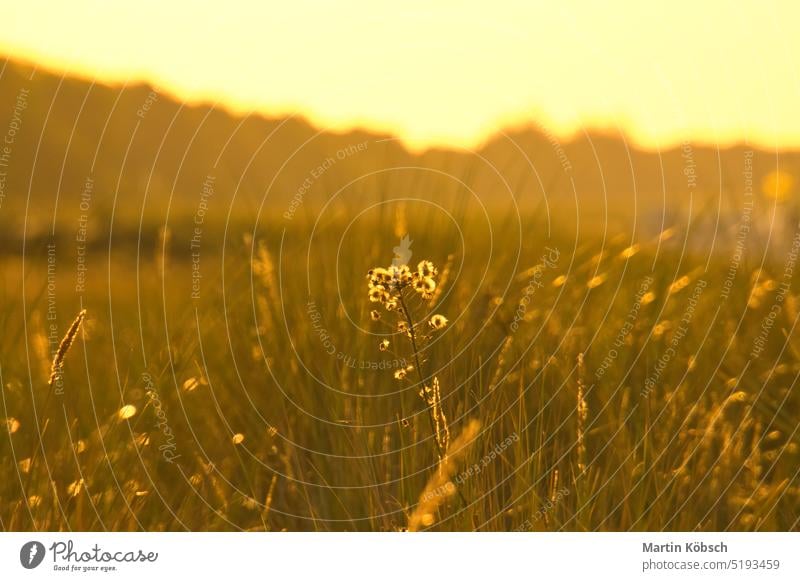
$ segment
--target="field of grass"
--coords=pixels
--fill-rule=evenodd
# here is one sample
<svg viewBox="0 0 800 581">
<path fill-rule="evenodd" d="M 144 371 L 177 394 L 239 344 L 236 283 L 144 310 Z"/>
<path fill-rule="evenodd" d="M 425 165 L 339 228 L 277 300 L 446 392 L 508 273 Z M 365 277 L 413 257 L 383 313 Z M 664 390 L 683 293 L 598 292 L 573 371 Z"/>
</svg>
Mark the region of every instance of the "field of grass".
<svg viewBox="0 0 800 581">
<path fill-rule="evenodd" d="M 74 240 L 58 244 L 49 261 L 44 243 L 3 259 L 0 353 L 0 415 L 5 427 L 0 438 L 0 527 L 4 530 L 230 530 L 393 531 L 409 529 L 504 531 L 612 530 L 798 530 L 800 521 L 800 440 L 798 436 L 800 343 L 793 249 L 762 258 L 719 246 L 711 255 L 685 244 L 686 231 L 674 227 L 646 240 L 614 235 L 562 240 L 536 216 L 449 217 L 427 205 L 394 205 L 357 215 L 331 212 L 314 224 L 299 218 L 205 232 L 194 254 L 187 233 L 163 235 L 150 247 L 113 243 L 88 250 L 85 286 L 79 289 Z M 436 295 L 409 305 L 419 326 L 418 363 L 409 341 L 388 322 L 399 316 L 367 298 L 367 270 L 391 264 L 405 235 L 412 243 L 399 257 L 413 269 L 425 258 L 438 268 Z M 435 377 L 439 386 L 438 416 L 446 425 L 450 447 L 442 454 L 427 400 L 419 391 Z M 81 308 L 87 315 L 50 386 L 51 363 L 59 342 Z M 443 329 L 431 330 L 427 322 L 434 312 L 450 320 Z M 409 364 L 415 365 L 401 380 L 394 373 Z"/>
</svg>

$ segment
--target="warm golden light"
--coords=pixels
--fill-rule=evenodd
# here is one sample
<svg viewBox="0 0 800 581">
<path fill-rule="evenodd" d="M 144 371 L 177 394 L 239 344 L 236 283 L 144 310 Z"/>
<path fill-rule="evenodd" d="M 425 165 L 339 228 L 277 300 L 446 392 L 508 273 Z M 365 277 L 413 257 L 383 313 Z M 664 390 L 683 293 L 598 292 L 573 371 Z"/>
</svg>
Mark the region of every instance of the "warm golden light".
<svg viewBox="0 0 800 581">
<path fill-rule="evenodd" d="M 771 172 L 764 177 L 762 184 L 762 191 L 766 197 L 782 202 L 788 199 L 792 191 L 794 183 L 794 177 L 788 172 L 776 170 Z"/>
<path fill-rule="evenodd" d="M 469 145 L 502 125 L 537 120 L 561 135 L 587 127 L 618 128 L 643 145 L 662 146 L 689 137 L 717 143 L 747 140 L 765 146 L 800 146 L 800 116 L 796 111 L 800 87 L 796 58 L 800 51 L 800 40 L 792 29 L 800 19 L 800 5 L 792 2 L 746 3 L 675 1 L 655 9 L 624 1 L 535 3 L 501 0 L 478 8 L 456 1 L 391 3 L 344 0 L 337 2 L 296 1 L 277 4 L 239 0 L 227 3 L 176 1 L 101 2 L 85 0 L 67 3 L 30 0 L 4 12 L 0 51 L 67 71 L 119 82 L 147 79 L 187 100 L 213 100 L 237 110 L 255 110 L 272 114 L 300 113 L 333 130 L 359 125 L 398 132 L 413 144 L 450 143 Z"/>
</svg>

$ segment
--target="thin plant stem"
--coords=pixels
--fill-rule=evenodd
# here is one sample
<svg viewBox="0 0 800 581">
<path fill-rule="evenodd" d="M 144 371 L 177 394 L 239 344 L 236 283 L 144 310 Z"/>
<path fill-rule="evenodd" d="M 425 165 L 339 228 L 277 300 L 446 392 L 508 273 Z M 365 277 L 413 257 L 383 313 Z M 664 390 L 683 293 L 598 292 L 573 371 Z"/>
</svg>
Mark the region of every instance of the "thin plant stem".
<svg viewBox="0 0 800 581">
<path fill-rule="evenodd" d="M 415 364 L 422 389 L 425 390 L 425 378 L 423 377 L 416 340 L 416 334 L 412 317 L 403 297 L 402 290 L 398 288 L 397 293 L 400 305 L 409 327 L 409 332 Z M 440 459 L 445 459 L 447 451 L 443 449 L 441 443 L 436 435 L 436 430 L 435 421 L 432 408 L 426 401 L 426 406 L 433 436 Z M 468 506 L 468 503 L 460 488 L 456 484 L 456 490 L 464 506 Z"/>
</svg>

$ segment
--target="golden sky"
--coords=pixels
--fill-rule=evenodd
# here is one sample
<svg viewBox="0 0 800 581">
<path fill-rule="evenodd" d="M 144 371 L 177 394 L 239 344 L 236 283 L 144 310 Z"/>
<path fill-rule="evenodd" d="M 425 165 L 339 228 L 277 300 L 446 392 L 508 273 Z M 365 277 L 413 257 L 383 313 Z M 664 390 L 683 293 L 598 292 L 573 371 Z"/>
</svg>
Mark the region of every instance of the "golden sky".
<svg viewBox="0 0 800 581">
<path fill-rule="evenodd" d="M 215 1 L 123 0 L 5 1 L 0 37 L 0 50 L 55 69 L 107 81 L 148 80 L 186 100 L 217 100 L 236 111 L 253 110 L 274 114 L 298 112 L 331 130 L 359 126 L 395 131 L 413 145 L 448 144 L 471 146 L 500 126 L 536 120 L 559 135 L 596 127 L 623 131 L 640 145 L 664 147 L 686 138 L 724 144 L 746 140 L 767 147 L 800 146 L 800 1 L 766 2 L 674 1 L 640 3 L 630 0 L 534 2 L 499 0 L 472 3 L 452 0 L 390 2 L 353 0 L 264 2 L 237 0 Z"/>
</svg>

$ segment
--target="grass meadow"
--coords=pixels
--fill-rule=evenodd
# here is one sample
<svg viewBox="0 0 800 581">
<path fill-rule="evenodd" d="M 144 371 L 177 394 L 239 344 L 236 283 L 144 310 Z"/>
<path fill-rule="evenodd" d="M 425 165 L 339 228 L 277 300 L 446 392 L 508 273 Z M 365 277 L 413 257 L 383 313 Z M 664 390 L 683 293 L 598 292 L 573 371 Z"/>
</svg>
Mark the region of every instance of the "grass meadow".
<svg viewBox="0 0 800 581">
<path fill-rule="evenodd" d="M 676 225 L 648 235 L 569 236 L 532 211 L 521 216 L 502 210 L 460 215 L 403 202 L 347 212 L 210 227 L 192 247 L 192 230 L 164 226 L 152 240 L 96 244 L 79 260 L 74 239 L 59 241 L 49 255 L 46 242 L 29 242 L 24 255 L 3 257 L 0 418 L 5 422 L 0 440 L 0 526 L 5 530 L 85 530 L 456 531 L 797 530 L 800 517 L 798 429 L 800 352 L 795 254 L 792 244 L 766 258 L 720 244 L 714 251 L 687 243 L 690 233 Z M 418 343 L 414 347 L 381 302 L 369 302 L 367 274 L 372 267 L 407 263 L 413 273 L 421 260 L 430 260 L 438 270 L 434 295 L 421 300 L 410 290 Z M 87 310 L 60 365 L 52 366 L 60 342 L 80 310 Z M 434 313 L 448 319 L 439 329 L 427 324 Z M 436 378 L 437 398 L 425 394 Z"/>
</svg>

